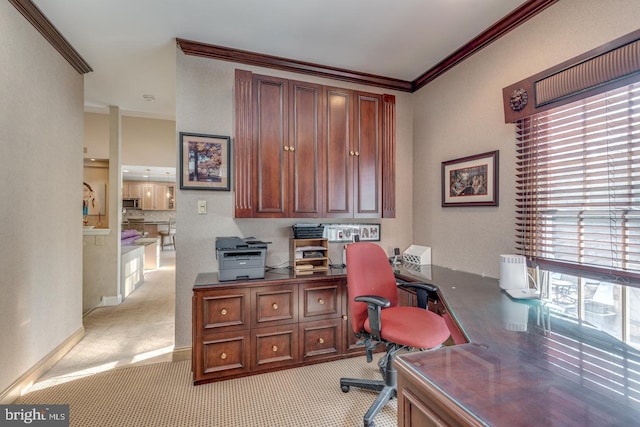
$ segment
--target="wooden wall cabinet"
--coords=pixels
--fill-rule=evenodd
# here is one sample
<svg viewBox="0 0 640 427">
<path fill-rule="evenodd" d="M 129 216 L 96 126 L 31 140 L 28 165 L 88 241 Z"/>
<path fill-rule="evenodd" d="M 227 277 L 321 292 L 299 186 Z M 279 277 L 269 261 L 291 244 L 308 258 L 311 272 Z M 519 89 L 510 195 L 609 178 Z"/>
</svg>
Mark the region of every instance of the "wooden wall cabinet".
<svg viewBox="0 0 640 427">
<path fill-rule="evenodd" d="M 146 183 L 142 185 L 141 210 L 175 210 L 175 184 L 153 183 Z"/>
<path fill-rule="evenodd" d="M 122 188 L 122 198 L 142 198 L 142 182 L 130 182 L 124 181 Z"/>
<path fill-rule="evenodd" d="M 269 76 L 252 75 L 253 100 L 253 138 L 252 151 L 254 155 L 253 172 L 253 185 L 256 204 L 253 217 L 318 217 L 322 212 L 321 148 L 322 138 L 322 86 L 309 83 L 298 82 Z"/>
<path fill-rule="evenodd" d="M 373 94 L 254 74 L 248 71 L 236 70 L 236 81 L 235 198 L 235 216 L 260 218 L 289 217 L 370 217 L 395 217 L 395 96 Z"/>
<path fill-rule="evenodd" d="M 194 288 L 193 301 L 193 347 L 192 356 L 194 385 L 268 371 L 288 368 L 318 361 L 326 361 L 364 353 L 363 346 L 355 346 L 346 352 L 347 335 L 352 335 L 345 309 L 346 278 L 328 278 L 321 279 L 310 277 L 306 279 L 289 279 L 266 285 L 262 282 L 256 281 L 200 288 Z"/>
</svg>

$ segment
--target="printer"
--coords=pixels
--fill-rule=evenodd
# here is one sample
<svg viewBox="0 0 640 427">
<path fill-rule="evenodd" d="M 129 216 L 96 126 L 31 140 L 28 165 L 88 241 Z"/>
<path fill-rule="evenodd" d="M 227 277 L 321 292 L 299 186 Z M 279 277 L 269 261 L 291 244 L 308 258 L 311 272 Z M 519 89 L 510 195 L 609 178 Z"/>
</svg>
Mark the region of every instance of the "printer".
<svg viewBox="0 0 640 427">
<path fill-rule="evenodd" d="M 252 237 L 248 238 L 232 237 L 216 237 L 216 256 L 219 266 L 219 280 L 223 281 L 243 279 L 255 279 L 264 278 L 267 243 L 259 241 Z"/>
</svg>

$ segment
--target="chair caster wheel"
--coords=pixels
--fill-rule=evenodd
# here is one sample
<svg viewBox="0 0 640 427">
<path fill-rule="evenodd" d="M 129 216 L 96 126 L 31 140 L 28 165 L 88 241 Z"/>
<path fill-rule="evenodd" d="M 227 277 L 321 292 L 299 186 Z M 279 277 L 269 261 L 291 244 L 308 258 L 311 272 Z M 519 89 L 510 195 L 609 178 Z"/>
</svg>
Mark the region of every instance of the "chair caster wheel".
<svg viewBox="0 0 640 427">
<path fill-rule="evenodd" d="M 349 392 L 350 388 L 350 387 L 346 385 L 342 385 L 341 388 L 342 392 L 345 393 Z"/>
<path fill-rule="evenodd" d="M 365 422 L 364 425 L 364 427 L 375 427 L 375 425 L 374 421 L 370 421 L 369 423 Z"/>
</svg>

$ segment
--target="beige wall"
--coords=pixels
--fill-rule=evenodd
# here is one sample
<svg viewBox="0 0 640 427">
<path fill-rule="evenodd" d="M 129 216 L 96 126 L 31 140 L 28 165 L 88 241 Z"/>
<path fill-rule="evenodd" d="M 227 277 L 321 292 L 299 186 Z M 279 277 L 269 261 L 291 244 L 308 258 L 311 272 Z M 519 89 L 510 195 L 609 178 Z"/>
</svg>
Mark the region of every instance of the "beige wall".
<svg viewBox="0 0 640 427">
<path fill-rule="evenodd" d="M 176 165 L 177 147 L 177 140 L 175 136 L 175 121 L 123 116 L 121 124 L 122 151 L 121 156 L 122 164 L 127 165 L 166 167 L 172 167 Z M 109 159 L 109 114 L 85 113 L 84 130 L 84 145 L 86 149 L 85 158 Z"/>
<path fill-rule="evenodd" d="M 501 253 L 514 253 L 515 219 L 514 199 L 515 155 L 514 125 L 504 123 L 502 104 L 502 88 L 635 30 L 640 27 L 640 8 L 637 0 L 562 0 L 515 30 L 446 73 L 414 94 L 414 189 L 413 198 L 414 220 L 414 242 L 432 247 L 432 259 L 434 264 L 493 277 L 499 276 L 498 258 Z M 499 207 L 442 208 L 440 189 L 441 162 L 492 150 L 500 150 Z"/>
<path fill-rule="evenodd" d="M 82 217 L 81 212 L 83 116 L 83 79 L 9 2 L 0 2 L 0 123 L 0 193 L 3 199 L 0 205 L 0 234 L 2 240 L 0 254 L 0 394 L 71 336 L 82 329 Z"/>
<path fill-rule="evenodd" d="M 271 242 L 267 251 L 267 265 L 286 265 L 289 259 L 289 239 L 292 234 L 290 226 L 298 222 L 312 222 L 308 220 L 233 219 L 233 192 L 199 191 L 182 191 L 177 193 L 177 213 L 178 229 L 176 269 L 176 348 L 188 347 L 191 342 L 191 289 L 198 273 L 217 271 L 218 264 L 215 258 L 214 247 L 216 236 L 229 236 L 254 237 Z M 372 92 L 383 93 L 381 89 L 352 85 L 335 81 L 190 56 L 177 52 L 177 91 L 176 122 L 177 131 L 233 136 L 234 130 L 234 112 L 233 89 L 235 68 L 251 70 L 257 73 L 279 76 L 341 87 L 355 88 Z M 399 164 L 404 166 L 397 169 L 397 218 L 373 221 L 381 224 L 382 246 L 390 255 L 393 247 L 407 248 L 411 241 L 411 185 L 412 103 L 410 94 L 387 92 L 396 95 L 397 121 L 397 156 Z M 342 259 L 341 244 L 331 243 L 329 253 L 332 261 L 338 263 Z M 209 212 L 205 215 L 197 215 L 197 200 L 207 200 Z M 339 222 L 329 220 L 321 222 Z"/>
</svg>

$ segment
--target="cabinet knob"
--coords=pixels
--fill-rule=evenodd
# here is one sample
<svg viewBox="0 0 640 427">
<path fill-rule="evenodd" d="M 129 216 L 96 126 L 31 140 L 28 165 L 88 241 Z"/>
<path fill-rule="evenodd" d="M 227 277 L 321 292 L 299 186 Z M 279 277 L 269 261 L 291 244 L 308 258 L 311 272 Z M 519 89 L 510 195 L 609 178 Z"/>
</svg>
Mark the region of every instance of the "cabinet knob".
<svg viewBox="0 0 640 427">
<path fill-rule="evenodd" d="M 276 310 L 278 309 L 278 305 L 277 303 L 273 303 L 272 306 L 273 309 Z"/>
<path fill-rule="evenodd" d="M 295 147 L 291 146 L 289 148 L 290 151 L 295 151 Z"/>
<path fill-rule="evenodd" d="M 227 314 L 227 309 L 223 308 L 220 312 L 223 316 Z"/>
<path fill-rule="evenodd" d="M 359 156 L 360 153 L 357 151 L 356 150 L 354 154 L 356 155 L 354 156 Z"/>
<path fill-rule="evenodd" d="M 324 299 L 320 298 L 319 297 L 318 302 L 320 305 L 324 305 L 325 302 Z"/>
<path fill-rule="evenodd" d="M 224 360 L 227 358 L 227 354 L 223 352 L 220 356 L 221 359 Z"/>
<path fill-rule="evenodd" d="M 283 149 L 284 147 L 284 151 L 289 151 L 289 146 L 284 146 Z"/>
<path fill-rule="evenodd" d="M 348 318 L 347 315 L 342 315 L 342 319 L 345 320 L 349 319 Z"/>
<path fill-rule="evenodd" d="M 272 351 L 275 352 L 279 351 L 278 350 L 278 347 L 275 345 L 272 346 Z"/>
<path fill-rule="evenodd" d="M 353 156 L 355 153 L 352 149 L 349 153 L 349 155 Z"/>
<path fill-rule="evenodd" d="M 324 342 L 325 342 L 323 338 L 319 338 L 318 341 L 320 344 L 324 344 Z"/>
</svg>

